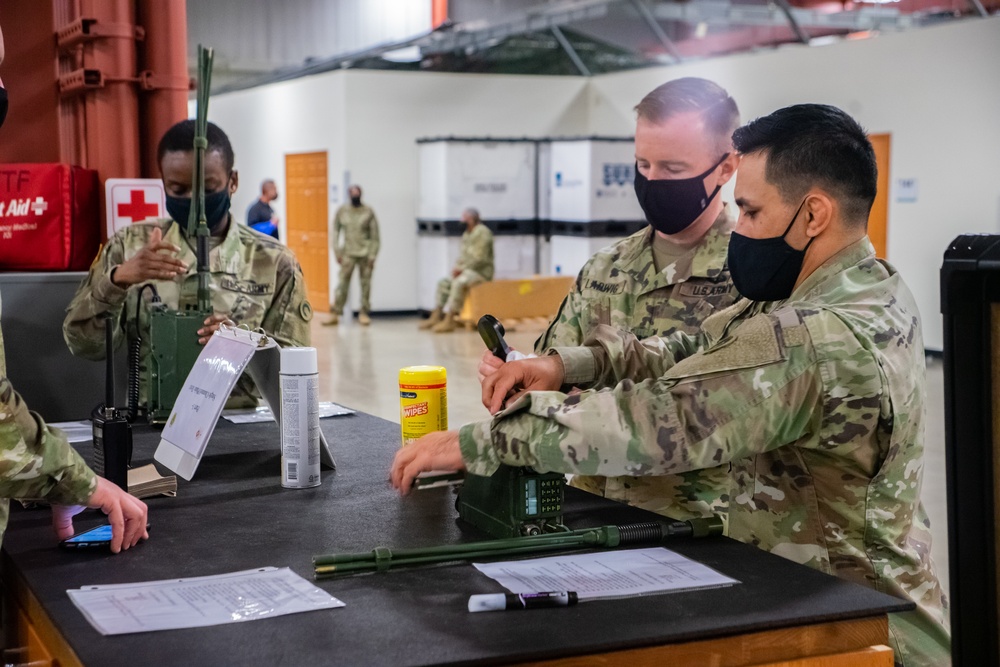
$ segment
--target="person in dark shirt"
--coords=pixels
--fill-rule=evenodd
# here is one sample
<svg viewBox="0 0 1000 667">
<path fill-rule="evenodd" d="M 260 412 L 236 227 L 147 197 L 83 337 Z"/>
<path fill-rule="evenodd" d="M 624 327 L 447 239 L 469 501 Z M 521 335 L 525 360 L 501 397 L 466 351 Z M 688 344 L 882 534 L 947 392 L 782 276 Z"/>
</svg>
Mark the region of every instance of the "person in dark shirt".
<svg viewBox="0 0 1000 667">
<path fill-rule="evenodd" d="M 268 179 L 261 184 L 261 197 L 249 207 L 246 217 L 247 226 L 278 239 L 278 224 L 279 220 L 269 203 L 279 198 L 274 180 Z"/>
</svg>

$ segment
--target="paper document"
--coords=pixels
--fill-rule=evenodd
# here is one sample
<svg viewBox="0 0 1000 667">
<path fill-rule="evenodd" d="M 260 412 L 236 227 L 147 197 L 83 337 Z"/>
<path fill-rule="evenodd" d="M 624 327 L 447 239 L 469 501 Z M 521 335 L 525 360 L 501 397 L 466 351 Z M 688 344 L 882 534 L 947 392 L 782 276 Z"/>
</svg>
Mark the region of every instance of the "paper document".
<svg viewBox="0 0 1000 667">
<path fill-rule="evenodd" d="M 494 579 L 513 593 L 527 593 L 549 591 L 576 591 L 579 600 L 626 597 L 673 591 L 734 585 L 739 582 L 712 569 L 664 548 L 646 548 L 630 550 L 615 550 L 584 554 L 473 565 L 481 572 Z"/>
<path fill-rule="evenodd" d="M 222 413 L 222 417 L 233 423 L 241 424 L 246 423 L 269 422 L 275 421 L 274 414 L 267 405 L 254 408 L 236 409 L 225 409 Z M 322 402 L 318 403 L 319 411 L 319 419 L 355 414 L 355 411 L 331 402 Z"/>
<path fill-rule="evenodd" d="M 205 626 L 254 620 L 308 611 L 344 607 L 343 603 L 286 568 L 265 567 L 257 569 L 213 576 L 98 586 L 88 586 L 66 591 L 72 601 L 94 627 L 103 635 L 111 635 Z"/>
</svg>

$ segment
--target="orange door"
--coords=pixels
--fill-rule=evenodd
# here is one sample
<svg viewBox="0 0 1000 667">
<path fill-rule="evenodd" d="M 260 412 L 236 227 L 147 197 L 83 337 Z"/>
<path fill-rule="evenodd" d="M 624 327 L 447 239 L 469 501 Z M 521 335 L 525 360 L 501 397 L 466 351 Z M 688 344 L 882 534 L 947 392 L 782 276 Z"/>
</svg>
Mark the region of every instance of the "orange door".
<svg viewBox="0 0 1000 667">
<path fill-rule="evenodd" d="M 877 257 L 887 259 L 887 217 L 890 183 L 889 174 L 890 134 L 868 135 L 874 149 L 878 171 L 877 193 L 868 222 L 868 235 L 874 245 Z"/>
<path fill-rule="evenodd" d="M 309 301 L 315 310 L 325 312 L 329 311 L 329 269 L 327 152 L 319 152 L 285 155 L 287 233 L 288 245 L 296 254 L 304 273 Z"/>
</svg>

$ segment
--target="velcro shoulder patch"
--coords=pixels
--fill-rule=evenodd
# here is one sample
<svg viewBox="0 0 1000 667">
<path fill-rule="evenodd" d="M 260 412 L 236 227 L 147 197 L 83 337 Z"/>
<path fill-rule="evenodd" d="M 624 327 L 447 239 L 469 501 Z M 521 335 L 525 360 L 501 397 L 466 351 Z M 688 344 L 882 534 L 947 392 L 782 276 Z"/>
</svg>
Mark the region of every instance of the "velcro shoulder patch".
<svg viewBox="0 0 1000 667">
<path fill-rule="evenodd" d="M 682 360 L 676 364 L 666 373 L 665 377 L 679 379 L 696 376 L 745 370 L 778 362 L 784 359 L 783 346 L 780 340 L 775 320 L 766 315 L 758 315 L 742 322 L 722 340 L 702 352 Z"/>
</svg>

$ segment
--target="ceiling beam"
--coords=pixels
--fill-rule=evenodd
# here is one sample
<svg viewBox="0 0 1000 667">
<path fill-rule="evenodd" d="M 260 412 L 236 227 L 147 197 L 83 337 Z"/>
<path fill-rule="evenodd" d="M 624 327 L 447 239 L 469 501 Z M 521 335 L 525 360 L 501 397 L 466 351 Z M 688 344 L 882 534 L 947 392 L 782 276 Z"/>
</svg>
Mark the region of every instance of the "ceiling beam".
<svg viewBox="0 0 1000 667">
<path fill-rule="evenodd" d="M 582 76 L 590 76 L 591 72 L 582 60 L 579 55 L 558 26 L 552 26 L 551 31 L 562 48 Z"/>
<path fill-rule="evenodd" d="M 652 13 L 644 0 L 631 0 L 632 5 L 666 50 L 673 58 L 678 63 L 682 62 L 683 58 L 673 42 L 666 34 Z"/>
<path fill-rule="evenodd" d="M 675 20 L 694 24 L 702 22 L 719 26 L 787 26 L 791 16 L 801 28 L 856 31 L 879 29 L 887 30 L 914 28 L 920 20 L 916 17 L 902 14 L 899 10 L 888 8 L 862 8 L 847 12 L 826 13 L 814 10 L 790 7 L 787 15 L 779 8 L 772 5 L 737 5 L 724 0 L 708 0 L 696 2 L 679 3 L 671 2 L 659 2 L 650 9 L 658 20 Z"/>
<path fill-rule="evenodd" d="M 609 5 L 615 4 L 624 0 L 574 0 L 569 2 L 545 4 L 534 8 L 508 21 L 491 25 L 483 28 L 463 30 L 459 27 L 453 31 L 432 33 L 428 38 L 421 40 L 420 45 L 423 53 L 438 53 L 454 51 L 478 50 L 492 46 L 509 37 L 535 32 L 551 32 L 553 28 L 564 26 L 573 22 L 603 18 L 607 15 Z"/>
</svg>

